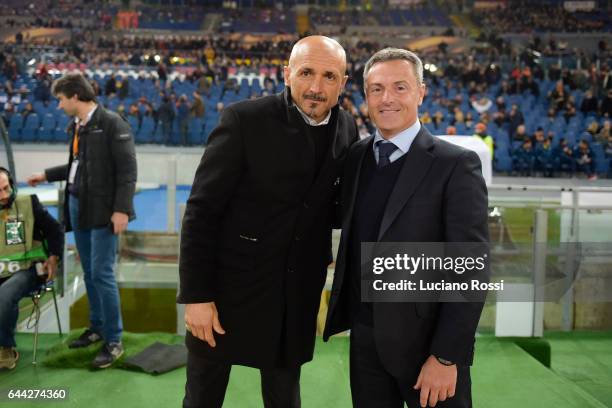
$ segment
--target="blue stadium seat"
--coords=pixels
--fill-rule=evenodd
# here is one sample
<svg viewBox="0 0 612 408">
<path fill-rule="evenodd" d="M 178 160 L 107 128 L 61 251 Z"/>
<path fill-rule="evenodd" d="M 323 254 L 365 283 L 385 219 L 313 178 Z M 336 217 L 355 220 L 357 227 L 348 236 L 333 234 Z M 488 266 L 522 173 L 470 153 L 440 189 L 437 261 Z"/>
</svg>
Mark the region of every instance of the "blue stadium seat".
<svg viewBox="0 0 612 408">
<path fill-rule="evenodd" d="M 45 113 L 41 123 L 41 127 L 39 131 L 39 140 L 45 142 L 51 142 L 55 141 L 56 117 L 50 113 Z"/>
<path fill-rule="evenodd" d="M 136 141 L 140 143 L 153 143 L 155 140 L 156 126 L 155 122 L 152 117 L 148 116 L 144 116 L 142 123 L 141 128 L 136 137 Z"/>
<path fill-rule="evenodd" d="M 13 141 L 21 141 L 22 118 L 20 115 L 13 115 L 11 118 L 9 125 L 9 129 L 8 130 L 10 138 Z"/>
<path fill-rule="evenodd" d="M 199 118 L 194 118 L 191 122 L 189 130 L 188 141 L 189 145 L 198 145 L 202 144 L 202 136 L 204 129 L 204 120 Z"/>
<path fill-rule="evenodd" d="M 54 134 L 54 141 L 61 143 L 68 143 L 70 139 L 70 135 L 68 135 L 67 130 L 68 126 L 70 122 L 70 117 L 62 113 L 58 113 L 60 114 L 55 115 L 56 121 L 56 126 Z"/>
<path fill-rule="evenodd" d="M 22 131 L 22 141 L 27 142 L 32 142 L 38 140 L 38 131 L 40 127 L 40 119 L 37 113 L 33 113 L 28 115 L 24 124 Z"/>
<path fill-rule="evenodd" d="M 610 159 L 606 158 L 603 146 L 599 143 L 592 143 L 591 146 L 595 162 L 596 172 L 599 173 L 607 174 L 610 168 Z"/>
</svg>

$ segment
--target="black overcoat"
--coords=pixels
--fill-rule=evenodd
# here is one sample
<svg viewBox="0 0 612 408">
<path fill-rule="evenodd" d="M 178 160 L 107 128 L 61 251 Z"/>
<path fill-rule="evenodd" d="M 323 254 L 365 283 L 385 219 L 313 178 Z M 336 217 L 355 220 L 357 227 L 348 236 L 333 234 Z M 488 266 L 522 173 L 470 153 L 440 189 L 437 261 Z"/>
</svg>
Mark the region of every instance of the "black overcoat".
<svg viewBox="0 0 612 408">
<path fill-rule="evenodd" d="M 349 146 L 359 138 L 351 115 L 337 106 L 333 107 L 328 133 L 332 140 L 322 166 L 318 172 L 315 165 L 315 147 L 305 133 L 305 123 L 296 107 L 291 103 L 290 90 L 279 94 L 233 104 L 223 110 L 219 124 L 213 131 L 197 171 L 183 221 L 181 234 L 179 303 L 215 302 L 226 335 L 215 335 L 217 346 L 213 349 L 187 332 L 186 343 L 190 351 L 205 357 L 258 368 L 296 366 L 312 359 L 318 309 L 328 266 L 332 260 L 331 235 L 342 168 Z"/>
</svg>

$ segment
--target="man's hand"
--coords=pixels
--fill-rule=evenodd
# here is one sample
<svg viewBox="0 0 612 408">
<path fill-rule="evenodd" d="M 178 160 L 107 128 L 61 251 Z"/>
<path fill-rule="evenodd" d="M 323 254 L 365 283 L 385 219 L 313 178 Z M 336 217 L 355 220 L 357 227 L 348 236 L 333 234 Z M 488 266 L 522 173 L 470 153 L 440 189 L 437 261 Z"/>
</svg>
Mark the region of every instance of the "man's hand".
<svg viewBox="0 0 612 408">
<path fill-rule="evenodd" d="M 185 320 L 187 328 L 194 336 L 208 343 L 211 347 L 215 347 L 216 343 L 214 338 L 213 331 L 219 334 L 226 334 L 220 323 L 217 310 L 214 302 L 207 302 L 209 303 L 185 304 Z"/>
<path fill-rule="evenodd" d="M 434 408 L 438 401 L 444 401 L 448 398 L 452 398 L 455 394 L 456 383 L 457 379 L 457 369 L 456 365 L 447 366 L 440 363 L 435 356 L 430 355 L 422 367 L 414 389 L 421 390 L 420 395 L 420 403 L 421 407 L 426 407 L 429 400 L 429 406 Z"/>
<path fill-rule="evenodd" d="M 48 259 L 44 262 L 43 267 L 46 272 L 47 276 L 46 282 L 47 281 L 48 282 L 54 278 L 57 270 L 59 258 L 55 255 L 52 255 L 48 257 Z"/>
<path fill-rule="evenodd" d="M 114 234 L 119 234 L 126 230 L 129 220 L 129 218 L 127 214 L 119 212 L 114 212 L 111 217 L 111 221 L 113 226 L 113 230 Z"/>
<path fill-rule="evenodd" d="M 27 178 L 27 182 L 30 186 L 34 187 L 38 185 L 40 183 L 45 182 L 47 181 L 46 176 L 47 175 L 43 172 L 44 173 L 35 173 L 30 176 Z"/>
</svg>

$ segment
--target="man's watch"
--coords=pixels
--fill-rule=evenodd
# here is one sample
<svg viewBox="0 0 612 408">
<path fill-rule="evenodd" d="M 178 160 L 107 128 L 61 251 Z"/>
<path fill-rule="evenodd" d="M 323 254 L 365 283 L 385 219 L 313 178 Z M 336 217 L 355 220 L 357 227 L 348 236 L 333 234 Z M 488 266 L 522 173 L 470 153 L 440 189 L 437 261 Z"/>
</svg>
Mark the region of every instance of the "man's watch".
<svg viewBox="0 0 612 408">
<path fill-rule="evenodd" d="M 452 362 L 443 358 L 439 357 L 436 356 L 437 361 L 443 365 L 447 366 L 451 366 L 455 364 L 455 363 Z"/>
</svg>

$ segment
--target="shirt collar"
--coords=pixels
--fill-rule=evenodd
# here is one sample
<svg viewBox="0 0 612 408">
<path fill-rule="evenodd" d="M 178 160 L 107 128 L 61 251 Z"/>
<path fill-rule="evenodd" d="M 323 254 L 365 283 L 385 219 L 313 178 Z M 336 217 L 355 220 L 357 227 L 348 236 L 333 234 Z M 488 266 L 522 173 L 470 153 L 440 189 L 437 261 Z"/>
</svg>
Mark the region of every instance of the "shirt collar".
<svg viewBox="0 0 612 408">
<path fill-rule="evenodd" d="M 376 148 L 379 141 L 387 141 L 393 143 L 403 154 L 407 153 L 412 143 L 421 129 L 421 123 L 417 120 L 413 125 L 395 135 L 389 139 L 384 139 L 378 129 L 376 131 L 373 144 L 373 147 Z"/>
<path fill-rule="evenodd" d="M 318 123 L 301 110 L 297 104 L 294 104 L 298 111 L 299 112 L 306 123 L 311 126 L 323 126 L 328 124 L 330 120 L 331 116 L 331 109 L 328 113 L 324 120 Z"/>
<path fill-rule="evenodd" d="M 79 126 L 84 126 L 90 121 L 93 114 L 97 108 L 98 106 L 96 103 L 94 106 L 88 114 L 85 120 L 81 122 L 78 116 L 75 116 L 75 124 Z"/>
</svg>

